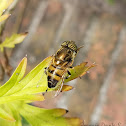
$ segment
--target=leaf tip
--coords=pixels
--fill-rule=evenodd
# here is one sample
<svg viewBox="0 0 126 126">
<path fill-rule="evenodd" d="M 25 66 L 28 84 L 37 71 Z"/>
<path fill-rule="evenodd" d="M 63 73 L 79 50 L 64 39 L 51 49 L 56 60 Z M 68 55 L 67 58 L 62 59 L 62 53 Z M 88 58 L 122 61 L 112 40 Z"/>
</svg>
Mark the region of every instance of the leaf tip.
<svg viewBox="0 0 126 126">
<path fill-rule="evenodd" d="M 27 59 L 27 54 L 25 56 Z"/>
<path fill-rule="evenodd" d="M 25 32 L 24 35 L 27 35 L 28 33 L 29 32 Z"/>
<path fill-rule="evenodd" d="M 84 120 L 83 120 L 79 118 L 75 117 L 71 118 L 70 117 L 66 118 L 66 119 L 69 125 L 76 126 L 84 126 Z"/>
<path fill-rule="evenodd" d="M 61 92 L 72 90 L 74 87 L 73 87 L 69 85 L 63 85 Z"/>
<path fill-rule="evenodd" d="M 92 64 L 90 67 L 90 68 L 95 67 L 98 65 L 96 64 Z"/>
<path fill-rule="evenodd" d="M 23 32 L 25 33 L 20 33 L 20 35 L 27 36 L 28 32 Z"/>
<path fill-rule="evenodd" d="M 66 110 L 66 113 L 70 112 L 68 111 L 70 110 Z"/>
<path fill-rule="evenodd" d="M 22 60 L 25 62 L 27 62 L 27 56 L 25 56 Z"/>
</svg>

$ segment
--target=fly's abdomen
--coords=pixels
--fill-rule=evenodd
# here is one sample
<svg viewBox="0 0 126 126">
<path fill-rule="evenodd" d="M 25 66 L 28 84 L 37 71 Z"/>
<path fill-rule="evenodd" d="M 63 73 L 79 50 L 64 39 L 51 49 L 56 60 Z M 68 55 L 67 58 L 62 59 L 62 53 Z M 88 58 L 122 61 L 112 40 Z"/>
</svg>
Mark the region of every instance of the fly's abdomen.
<svg viewBox="0 0 126 126">
<path fill-rule="evenodd" d="M 48 73 L 47 76 L 48 74 L 47 80 L 48 78 L 48 87 L 50 88 L 54 88 L 61 79 L 64 73 L 64 70 L 62 68 L 54 66 L 55 65 L 50 65 L 48 69 Z"/>
</svg>

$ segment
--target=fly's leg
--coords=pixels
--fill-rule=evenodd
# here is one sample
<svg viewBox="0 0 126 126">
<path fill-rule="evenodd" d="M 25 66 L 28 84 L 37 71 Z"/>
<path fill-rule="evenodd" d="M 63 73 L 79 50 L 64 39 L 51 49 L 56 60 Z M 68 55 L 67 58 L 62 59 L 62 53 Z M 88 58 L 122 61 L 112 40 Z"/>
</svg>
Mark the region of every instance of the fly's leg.
<svg viewBox="0 0 126 126">
<path fill-rule="evenodd" d="M 70 71 L 68 70 L 67 69 L 68 76 L 65 77 L 65 79 L 68 79 L 71 75 Z"/>
<path fill-rule="evenodd" d="M 42 93 L 43 97 L 45 94 L 46 93 L 47 93 L 48 89 L 47 87 L 46 91 L 47 92 Z"/>
<path fill-rule="evenodd" d="M 47 76 L 47 73 L 48 67 L 45 67 L 44 70 L 44 72 Z"/>
<path fill-rule="evenodd" d="M 64 83 L 64 78 L 62 78 L 62 82 L 61 83 L 58 87 L 58 89 L 55 94 L 55 97 L 59 95 L 60 92 L 62 92 L 62 88 Z"/>
<path fill-rule="evenodd" d="M 44 68 L 44 72 L 47 76 L 48 67 L 46 67 Z M 41 94 L 44 96 L 45 94 L 46 92 L 47 94 L 48 89 L 48 87 L 45 92 Z"/>
<path fill-rule="evenodd" d="M 70 77 L 71 73 L 68 71 L 67 71 Z"/>
</svg>

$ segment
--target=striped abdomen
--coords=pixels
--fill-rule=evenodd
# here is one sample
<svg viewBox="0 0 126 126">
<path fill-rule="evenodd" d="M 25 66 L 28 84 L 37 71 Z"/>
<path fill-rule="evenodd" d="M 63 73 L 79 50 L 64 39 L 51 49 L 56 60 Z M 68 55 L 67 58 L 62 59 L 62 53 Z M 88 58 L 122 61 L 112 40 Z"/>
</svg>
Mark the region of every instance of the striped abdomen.
<svg viewBox="0 0 126 126">
<path fill-rule="evenodd" d="M 47 75 L 48 83 L 48 87 L 50 88 L 54 88 L 61 79 L 64 74 L 65 70 L 65 69 L 62 68 L 54 65 L 55 64 L 51 64 L 48 69 L 48 75 L 47 73 L 48 77 Z"/>
</svg>

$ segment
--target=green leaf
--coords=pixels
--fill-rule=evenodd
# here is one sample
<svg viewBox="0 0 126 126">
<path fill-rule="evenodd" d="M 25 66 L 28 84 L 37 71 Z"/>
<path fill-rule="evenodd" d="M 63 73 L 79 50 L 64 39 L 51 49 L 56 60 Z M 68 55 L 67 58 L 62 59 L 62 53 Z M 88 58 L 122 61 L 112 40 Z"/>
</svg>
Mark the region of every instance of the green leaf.
<svg viewBox="0 0 126 126">
<path fill-rule="evenodd" d="M 0 105 L 0 108 L 4 109 L 7 113 L 8 115 L 9 113 L 9 116 L 14 120 L 10 120 L 6 117 L 8 116 L 4 116 L 7 118 L 3 119 L 0 119 L 0 126 L 22 126 L 21 122 L 21 118 L 19 113 L 20 112 L 16 110 L 12 103 L 7 103 L 9 104 Z"/>
<path fill-rule="evenodd" d="M 10 15 L 11 14 L 8 14 L 0 16 L 0 22 L 1 22 L 7 19 Z"/>
<path fill-rule="evenodd" d="M 12 89 L 16 86 L 17 86 L 16 84 L 19 83 L 19 82 L 22 78 L 25 73 L 26 68 L 27 60 L 25 57 L 20 63 L 19 65 L 11 77 L 8 81 L 8 82 L 4 84 L 4 85 L 0 87 L 0 97 L 1 95 L 0 100 L 0 104 L 2 104 L 16 100 L 29 100 L 34 101 L 34 100 L 38 101 L 42 100 L 40 101 L 44 100 L 44 97 L 41 95 L 36 94 L 32 95 L 27 94 L 27 92 L 24 93 L 26 94 L 20 93 L 22 94 L 16 94 L 15 92 L 11 92 L 11 88 Z M 16 89 L 18 90 L 19 87 L 20 90 L 20 86 L 19 84 L 18 86 Z M 9 92 L 10 94 L 7 93 Z"/>
<path fill-rule="evenodd" d="M 86 74 L 88 70 L 89 72 L 89 68 L 90 70 L 91 68 L 97 66 L 95 65 L 94 64 L 90 66 L 86 66 L 87 64 L 87 62 L 84 62 L 79 65 L 69 69 L 69 70 L 71 74 L 71 76 L 67 79 L 65 79 L 65 82 L 67 82 L 79 77 L 80 77 Z"/>
<path fill-rule="evenodd" d="M 47 67 L 52 59 L 51 55 L 50 57 L 48 57 L 39 64 L 24 77 L 20 82 L 21 83 L 16 83 L 16 84 L 10 91 L 6 92 L 8 93 L 4 96 L 13 94 L 20 95 L 34 94 L 36 93 L 45 92 L 47 89 L 47 77 L 45 73 L 44 74 L 45 67 Z"/>
<path fill-rule="evenodd" d="M 19 95 L 15 94 L 13 95 L 0 97 L 0 104 L 4 104 L 5 103 L 14 101 L 19 100 L 25 100 L 28 101 L 26 100 L 37 101 L 43 101 L 44 99 L 43 95 L 41 94 L 42 95 L 37 94 L 31 95 L 25 94 L 27 95 Z"/>
<path fill-rule="evenodd" d="M 44 68 L 49 64 L 52 58 L 53 57 L 48 57 L 30 72 L 22 79 L 23 76 L 25 72 L 27 61 L 27 59 L 25 58 L 23 59 L 11 77 L 7 83 L 0 87 L 0 96 L 3 96 L 1 97 L 0 98 L 0 104 L 2 104 L 16 100 L 20 100 L 43 101 L 44 99 L 43 95 L 35 94 L 38 93 L 45 92 L 47 88 L 47 78 L 44 72 Z"/>
<path fill-rule="evenodd" d="M 9 5 L 14 1 L 12 0 L 0 0 L 0 17 L 2 15 L 3 11 L 9 7 Z"/>
<path fill-rule="evenodd" d="M 6 109 L 10 109 L 11 111 L 11 115 L 13 115 L 13 117 L 17 120 L 13 123 L 14 122 L 9 122 L 10 124 L 10 126 L 21 126 L 20 118 L 22 118 L 19 116 L 23 116 L 31 125 L 36 126 L 81 126 L 81 125 L 83 121 L 81 119 L 74 117 L 76 118 L 64 117 L 64 116 L 68 111 L 68 110 L 56 108 L 57 109 L 47 109 L 35 107 L 27 104 L 23 102 L 18 101 L 14 101 L 16 102 L 9 103 L 6 105 Z M 3 122 L 0 118 L 0 124 L 3 124 L 4 120 Z M 7 125 L 1 125 L 4 126 L 9 126 Z M 9 123 L 4 123 L 7 124 Z M 16 125 L 13 125 L 14 124 Z"/>
<path fill-rule="evenodd" d="M 44 126 L 42 125 L 50 126 L 54 126 L 52 125 L 59 126 L 81 126 L 82 122 L 82 120 L 78 118 L 67 118 L 62 116 L 67 113 L 67 110 L 61 109 L 49 109 L 51 110 L 39 108 L 26 104 L 26 102 L 30 100 L 31 101 L 35 100 L 39 101 L 40 100 L 44 100 L 44 96 L 35 93 L 39 93 L 44 92 L 46 91 L 48 87 L 47 82 L 47 76 L 44 72 L 44 68 L 48 66 L 52 60 L 52 56 L 51 56 L 49 57 L 48 57 L 38 65 L 32 70 L 22 79 L 23 76 L 25 72 L 27 61 L 26 57 L 21 61 L 19 65 L 16 69 L 9 81 L 4 85 L 0 87 L 0 104 L 8 103 L 7 105 L 11 110 L 11 115 L 15 120 L 16 118 L 16 125 L 19 126 L 21 125 L 20 118 L 20 113 L 31 125 L 36 126 Z M 80 65 L 76 66 L 69 70 L 71 72 L 71 76 L 67 79 L 64 81 L 67 82 L 80 76 L 83 76 L 90 68 L 95 66 L 96 65 L 86 66 L 87 63 L 81 63 Z M 5 111 L 6 110 L 1 111 L 1 117 L 8 118 L 10 114 Z M 67 91 L 72 89 L 73 88 L 72 86 L 64 85 L 62 89 L 62 91 Z M 12 125 L 13 126 L 13 121 L 10 126 Z"/>
<path fill-rule="evenodd" d="M 11 122 L 0 118 L 0 126 L 15 126 L 15 122 Z"/>
<path fill-rule="evenodd" d="M 25 33 L 17 34 L 13 34 L 10 38 L 6 38 L 5 41 L 0 44 L 1 51 L 3 52 L 3 48 L 5 47 L 10 48 L 14 48 L 15 46 L 15 44 L 21 43 L 25 38 L 26 37 L 28 33 L 27 32 Z"/>
<path fill-rule="evenodd" d="M 27 62 L 27 58 L 26 57 L 22 59 L 22 60 L 14 72 L 11 77 L 4 85 L 0 87 L 0 96 L 2 96 L 6 94 L 15 84 L 16 86 L 16 82 L 17 83 L 21 80 L 25 73 Z"/>
<path fill-rule="evenodd" d="M 0 107 L 0 118 L 2 118 L 9 121 L 15 121 L 15 119 L 3 109 Z"/>
<path fill-rule="evenodd" d="M 10 109 L 13 116 L 16 121 L 15 122 L 15 126 L 22 126 L 21 119 L 19 111 L 16 111 L 19 109 L 16 110 L 14 105 L 12 104 L 14 103 L 9 103 L 8 106 Z"/>
<path fill-rule="evenodd" d="M 44 97 L 41 95 L 34 95 L 37 93 L 41 93 L 42 95 L 42 92 L 46 92 L 47 88 L 48 88 L 47 81 L 47 77 L 45 73 L 44 72 L 45 69 L 44 68 L 48 66 L 52 59 L 51 55 L 50 57 L 48 57 L 38 65 L 22 79 L 22 78 L 25 72 L 25 71 L 26 67 L 26 63 L 23 62 L 23 59 L 22 61 L 15 71 L 12 76 L 7 83 L 0 87 L 0 96 L 4 95 L 2 96 L 4 97 L 0 97 L 0 104 L 13 101 L 17 99 L 18 100 L 29 100 L 33 101 L 35 100 L 40 101 L 44 100 Z M 25 65 L 24 68 L 23 66 L 24 65 Z M 21 74 L 22 76 L 20 76 Z M 22 73 L 23 71 L 23 74 Z"/>
<path fill-rule="evenodd" d="M 83 121 L 81 119 L 77 118 L 71 118 L 63 117 L 62 115 L 66 114 L 69 111 L 62 109 L 48 109 L 38 108 L 30 105 L 24 104 L 20 110 L 21 115 L 32 125 L 35 126 L 81 126 L 81 125 Z"/>
<path fill-rule="evenodd" d="M 26 66 L 26 58 L 23 59 L 8 82 L 2 86 L 0 88 L 0 96 L 4 96 L 2 97 L 0 97 L 0 104 L 5 104 L 3 103 L 10 102 L 16 100 L 29 100 L 33 101 L 36 100 L 40 101 L 44 100 L 44 98 L 41 94 L 43 93 L 41 92 L 46 92 L 47 88 L 48 88 L 47 81 L 47 76 L 44 72 L 46 66 L 47 67 L 50 63 L 52 59 L 52 56 L 48 57 L 44 60 L 38 65 L 22 79 L 23 76 L 25 72 Z M 71 80 L 81 76 L 85 74 L 90 68 L 96 66 L 94 65 L 88 66 L 84 66 L 88 63 L 81 63 L 80 65 L 76 66 L 69 70 L 71 72 L 71 76 L 67 79 L 64 81 L 67 82 Z M 63 86 L 62 92 L 63 91 L 67 91 L 72 89 L 74 87 L 68 86 Z M 55 88 L 52 89 L 48 91 L 54 91 L 57 89 Z M 37 93 L 42 93 L 39 95 L 37 95 Z"/>
</svg>

